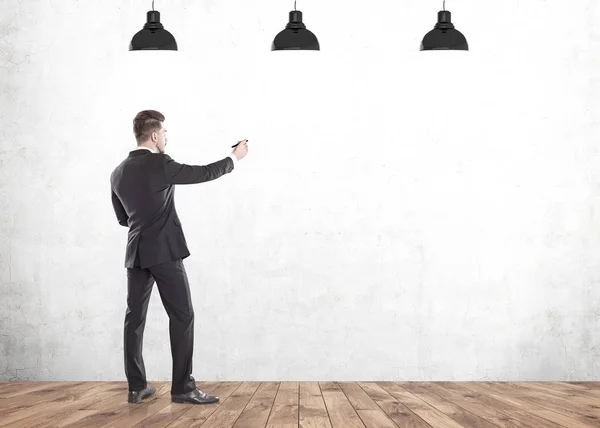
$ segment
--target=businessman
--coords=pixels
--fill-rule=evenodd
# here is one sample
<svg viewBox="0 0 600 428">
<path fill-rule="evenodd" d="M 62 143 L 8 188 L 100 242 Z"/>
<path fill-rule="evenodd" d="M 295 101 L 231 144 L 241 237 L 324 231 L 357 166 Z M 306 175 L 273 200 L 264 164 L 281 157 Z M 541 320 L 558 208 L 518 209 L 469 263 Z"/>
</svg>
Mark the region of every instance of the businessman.
<svg viewBox="0 0 600 428">
<path fill-rule="evenodd" d="M 192 373 L 194 331 L 194 313 L 188 280 L 182 260 L 190 255 L 174 202 L 174 185 L 208 182 L 231 172 L 235 166 L 248 152 L 247 140 L 240 140 L 230 155 L 219 161 L 203 166 L 195 166 L 178 163 L 164 152 L 168 141 L 164 115 L 152 109 L 139 112 L 133 121 L 133 129 L 137 145 L 111 174 L 112 203 L 119 224 L 129 228 L 125 257 L 125 265 L 127 272 L 127 306 L 124 325 L 124 352 L 125 372 L 128 383 L 128 402 L 140 403 L 142 399 L 153 395 L 157 389 L 147 384 L 144 362 L 142 356 L 143 335 L 148 305 L 153 286 L 156 281 L 162 303 L 169 317 L 169 331 L 171 351 L 173 361 L 171 395 L 171 402 L 202 404 L 217 402 L 220 397 L 208 395 L 197 388 Z"/>
</svg>

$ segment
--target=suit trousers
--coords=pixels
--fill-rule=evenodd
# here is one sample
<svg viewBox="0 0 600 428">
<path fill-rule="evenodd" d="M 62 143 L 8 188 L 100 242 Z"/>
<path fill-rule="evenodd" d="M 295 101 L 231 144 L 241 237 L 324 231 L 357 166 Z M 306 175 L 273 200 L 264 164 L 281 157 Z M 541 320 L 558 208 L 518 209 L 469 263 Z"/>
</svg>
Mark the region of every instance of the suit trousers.
<svg viewBox="0 0 600 428">
<path fill-rule="evenodd" d="M 192 376 L 191 378 L 194 340 L 194 314 L 188 280 L 182 259 L 177 260 L 144 268 L 139 267 L 127 268 L 127 282 L 128 286 L 127 303 L 124 326 L 124 347 L 125 369 L 129 390 L 138 391 L 147 388 L 147 382 L 144 363 L 142 355 L 143 337 L 148 306 L 154 282 L 156 282 L 162 303 L 169 317 L 169 330 L 172 359 L 172 381 L 171 394 L 182 394 L 193 390 L 197 387 Z"/>
</svg>

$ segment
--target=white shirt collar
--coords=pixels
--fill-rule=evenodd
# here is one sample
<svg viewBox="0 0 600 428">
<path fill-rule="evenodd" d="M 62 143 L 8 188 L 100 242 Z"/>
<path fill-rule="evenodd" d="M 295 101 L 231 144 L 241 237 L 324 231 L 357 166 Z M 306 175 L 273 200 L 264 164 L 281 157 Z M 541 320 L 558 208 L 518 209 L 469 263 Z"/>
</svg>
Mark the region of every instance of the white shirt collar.
<svg viewBox="0 0 600 428">
<path fill-rule="evenodd" d="M 137 148 L 133 150 L 146 149 L 152 152 L 153 153 L 158 153 L 156 152 L 150 148 L 141 146 L 137 146 L 139 147 L 135 147 Z"/>
</svg>

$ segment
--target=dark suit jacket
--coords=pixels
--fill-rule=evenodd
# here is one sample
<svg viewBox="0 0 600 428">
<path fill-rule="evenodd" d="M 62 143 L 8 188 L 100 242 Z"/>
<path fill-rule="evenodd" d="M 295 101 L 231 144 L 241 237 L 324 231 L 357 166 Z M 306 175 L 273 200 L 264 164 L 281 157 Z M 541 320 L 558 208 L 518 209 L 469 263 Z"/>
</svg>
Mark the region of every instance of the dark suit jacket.
<svg viewBox="0 0 600 428">
<path fill-rule="evenodd" d="M 130 152 L 128 157 L 111 173 L 112 204 L 119 224 L 129 227 L 128 239 L 125 257 L 125 268 L 131 268 L 138 266 L 143 268 L 188 257 L 190 255 L 179 218 L 174 205 L 174 185 L 201 183 L 216 179 L 232 171 L 235 166 L 230 156 L 205 166 L 194 166 L 178 163 L 166 154 L 154 153 L 145 149 L 138 149 Z"/>
</svg>

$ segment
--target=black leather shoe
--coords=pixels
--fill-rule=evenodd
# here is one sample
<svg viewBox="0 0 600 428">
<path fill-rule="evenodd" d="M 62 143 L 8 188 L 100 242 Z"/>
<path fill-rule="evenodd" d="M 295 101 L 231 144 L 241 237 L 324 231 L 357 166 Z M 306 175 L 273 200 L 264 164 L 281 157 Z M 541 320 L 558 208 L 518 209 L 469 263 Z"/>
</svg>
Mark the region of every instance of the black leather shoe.
<svg viewBox="0 0 600 428">
<path fill-rule="evenodd" d="M 196 388 L 196 389 L 184 394 L 172 394 L 171 399 L 173 403 L 183 403 L 185 402 L 195 404 L 206 404 L 220 401 L 218 396 L 212 396 L 208 395 L 200 390 Z"/>
<path fill-rule="evenodd" d="M 132 391 L 130 390 L 128 394 L 128 402 L 137 404 L 140 403 L 143 398 L 148 397 L 152 395 L 156 392 L 155 388 L 151 386 L 147 386 L 146 389 L 145 389 L 138 391 Z"/>
</svg>

